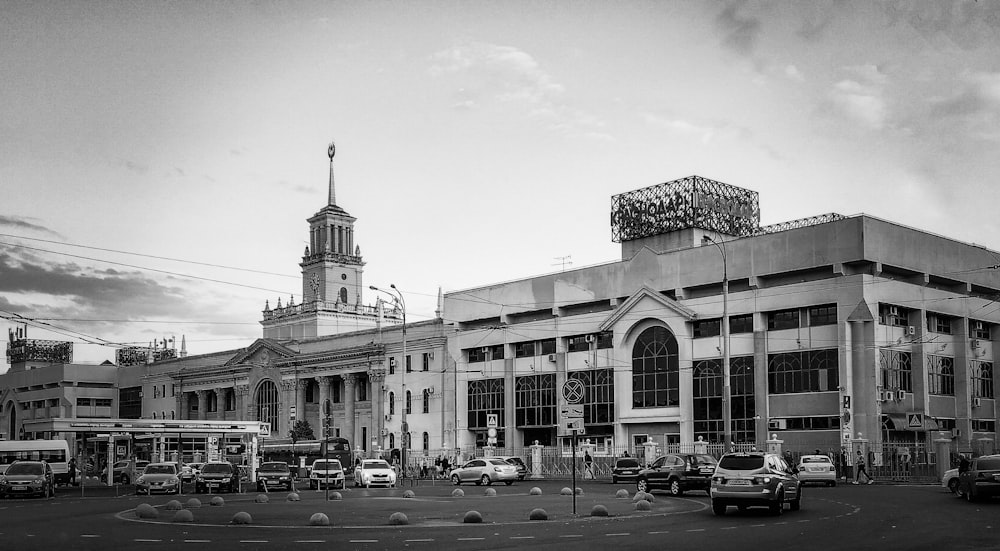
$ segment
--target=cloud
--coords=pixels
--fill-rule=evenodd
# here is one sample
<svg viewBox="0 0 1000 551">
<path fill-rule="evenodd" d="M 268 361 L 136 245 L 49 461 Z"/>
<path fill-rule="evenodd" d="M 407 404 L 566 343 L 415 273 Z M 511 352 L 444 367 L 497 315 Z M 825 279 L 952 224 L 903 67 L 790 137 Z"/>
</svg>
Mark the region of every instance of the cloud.
<svg viewBox="0 0 1000 551">
<path fill-rule="evenodd" d="M 0 214 L 0 228 L 12 228 L 18 230 L 25 230 L 32 231 L 62 238 L 61 234 L 44 226 L 34 223 L 35 218 L 29 218 L 17 216 Z"/>
<path fill-rule="evenodd" d="M 792 81 L 800 83 L 806 81 L 804 76 L 795 65 L 787 65 L 784 69 L 784 73 L 787 78 Z"/>
<path fill-rule="evenodd" d="M 716 124 L 699 124 L 680 119 L 671 118 L 647 112 L 642 114 L 643 121 L 648 125 L 665 129 L 677 134 L 692 136 L 696 137 L 702 144 L 707 144 L 718 138 L 737 137 L 745 139 L 752 139 L 752 134 L 748 129 L 724 123 Z"/>
<path fill-rule="evenodd" d="M 968 131 L 966 134 L 989 140 L 1000 140 L 1000 131 L 997 126 L 1000 121 L 1000 73 L 976 72 L 969 72 L 961 75 L 952 82 L 956 92 L 945 98 L 936 98 L 931 101 L 931 116 L 963 122 Z"/>
<path fill-rule="evenodd" d="M 885 126 L 887 117 L 887 108 L 884 93 L 888 79 L 886 75 L 880 72 L 877 66 L 869 64 L 842 68 L 850 78 L 846 78 L 835 83 L 829 95 L 829 99 L 841 112 L 871 129 L 881 129 Z"/>
<path fill-rule="evenodd" d="M 141 163 L 136 162 L 131 160 L 124 159 L 119 161 L 119 166 L 120 166 L 132 172 L 139 174 L 146 174 L 149 170 L 149 166 Z"/>
<path fill-rule="evenodd" d="M 735 3 L 729 5 L 716 16 L 715 22 L 716 26 L 723 34 L 723 44 L 738 53 L 748 56 L 752 54 L 755 48 L 758 36 L 761 30 L 761 23 L 759 19 L 741 15 L 736 12 L 741 5 Z"/>
<path fill-rule="evenodd" d="M 316 194 L 319 190 L 317 188 L 299 184 L 292 184 L 284 180 L 274 182 L 274 185 L 282 189 L 296 193 L 300 193 L 310 195 Z"/>
</svg>

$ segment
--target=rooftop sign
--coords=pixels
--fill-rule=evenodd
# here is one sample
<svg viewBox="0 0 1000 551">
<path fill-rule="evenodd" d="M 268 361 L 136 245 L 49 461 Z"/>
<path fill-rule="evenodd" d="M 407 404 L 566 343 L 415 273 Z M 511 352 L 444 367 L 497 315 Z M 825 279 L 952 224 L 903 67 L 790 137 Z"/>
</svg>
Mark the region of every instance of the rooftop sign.
<svg viewBox="0 0 1000 551">
<path fill-rule="evenodd" d="M 689 228 L 698 228 L 740 237 L 756 234 L 759 228 L 760 214 L 757 192 L 752 191 L 697 176 L 685 178 L 613 196 L 611 213 L 612 241 L 617 242 L 632 240 Z"/>
</svg>

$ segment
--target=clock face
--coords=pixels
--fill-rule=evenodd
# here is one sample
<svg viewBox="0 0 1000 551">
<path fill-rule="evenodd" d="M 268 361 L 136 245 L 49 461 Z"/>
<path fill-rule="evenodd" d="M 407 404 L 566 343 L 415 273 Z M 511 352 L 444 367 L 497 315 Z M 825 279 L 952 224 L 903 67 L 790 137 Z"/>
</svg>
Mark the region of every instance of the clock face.
<svg viewBox="0 0 1000 551">
<path fill-rule="evenodd" d="M 342 280 L 346 280 L 347 278 L 347 274 L 342 274 L 341 276 Z"/>
</svg>

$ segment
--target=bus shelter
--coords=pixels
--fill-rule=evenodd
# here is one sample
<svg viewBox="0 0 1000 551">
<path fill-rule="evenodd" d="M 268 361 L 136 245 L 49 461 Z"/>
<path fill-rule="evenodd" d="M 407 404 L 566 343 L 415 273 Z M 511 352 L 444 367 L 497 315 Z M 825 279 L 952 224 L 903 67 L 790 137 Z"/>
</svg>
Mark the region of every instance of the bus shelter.
<svg viewBox="0 0 1000 551">
<path fill-rule="evenodd" d="M 217 460 L 227 455 L 225 445 L 229 437 L 238 436 L 243 445 L 243 461 L 248 471 L 248 481 L 255 482 L 260 438 L 270 436 L 270 424 L 252 421 L 166 420 L 130 419 L 57 418 L 41 420 L 25 420 L 25 431 L 46 432 L 50 434 L 65 433 L 77 433 L 96 434 L 90 441 L 107 442 L 107 484 L 113 485 L 113 467 L 119 446 L 129 446 L 132 442 L 141 441 L 149 442 L 160 461 L 179 461 L 180 457 L 166 457 L 166 440 L 172 438 L 178 441 L 194 436 L 204 436 L 208 445 L 206 460 Z"/>
</svg>

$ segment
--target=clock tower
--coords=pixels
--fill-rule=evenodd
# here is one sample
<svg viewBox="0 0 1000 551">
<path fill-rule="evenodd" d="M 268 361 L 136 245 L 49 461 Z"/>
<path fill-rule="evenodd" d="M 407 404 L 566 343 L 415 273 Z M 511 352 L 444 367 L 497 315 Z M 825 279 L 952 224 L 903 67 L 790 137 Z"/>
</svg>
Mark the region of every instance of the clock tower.
<svg viewBox="0 0 1000 551">
<path fill-rule="evenodd" d="M 333 160 L 336 152 L 334 143 L 330 143 L 327 152 L 330 163 L 328 197 L 327 204 L 307 220 L 309 224 L 309 244 L 305 249 L 300 265 L 302 276 L 302 302 L 296 306 L 293 298 L 282 308 L 280 298 L 275 309 L 265 306 L 263 325 L 265 338 L 286 339 L 316 337 L 375 327 L 380 323 L 398 324 L 402 315 L 391 308 L 380 309 L 375 306 L 363 306 L 362 299 L 364 262 L 354 236 L 354 223 L 357 219 L 336 204 L 334 169 Z"/>
</svg>

